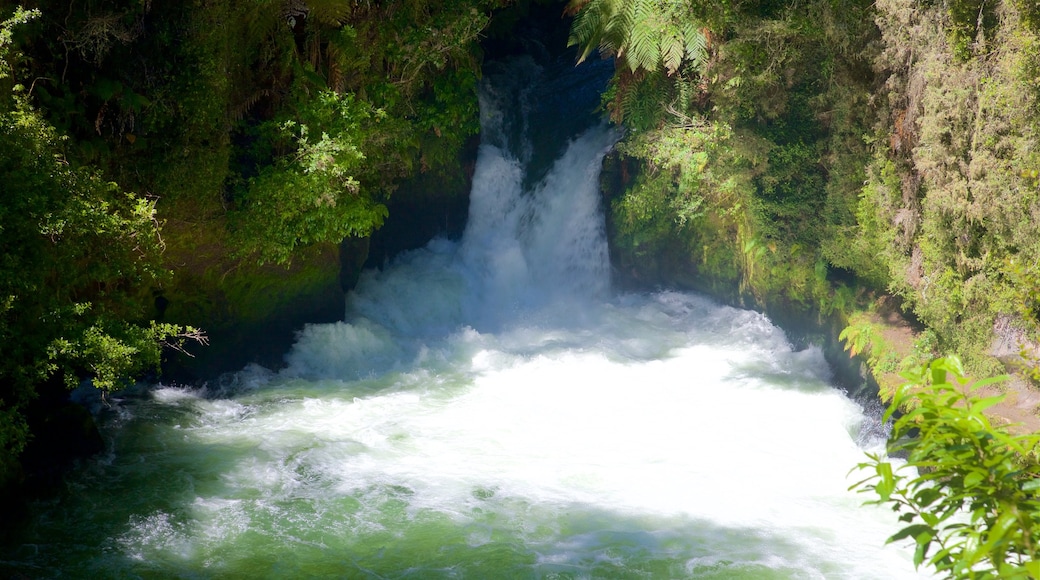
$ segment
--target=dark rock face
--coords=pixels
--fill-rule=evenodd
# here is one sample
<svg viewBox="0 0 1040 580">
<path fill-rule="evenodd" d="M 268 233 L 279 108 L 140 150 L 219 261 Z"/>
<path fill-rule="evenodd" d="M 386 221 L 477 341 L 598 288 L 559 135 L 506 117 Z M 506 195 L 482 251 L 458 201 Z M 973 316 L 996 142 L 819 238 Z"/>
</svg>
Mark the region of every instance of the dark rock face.
<svg viewBox="0 0 1040 580">
<path fill-rule="evenodd" d="M 284 355 L 295 341 L 295 335 L 305 324 L 335 322 L 344 316 L 345 305 L 340 273 L 342 264 L 339 248 L 331 243 L 310 249 L 307 254 L 295 259 L 289 266 L 273 265 L 243 267 L 215 279 L 211 277 L 200 280 L 201 298 L 195 297 L 194 309 L 182 315 L 174 321 L 190 320 L 192 324 L 202 327 L 210 340 L 207 346 L 189 344 L 186 349 L 194 355 L 190 357 L 170 351 L 160 379 L 168 383 L 198 384 L 215 379 L 224 373 L 237 371 L 252 362 L 275 370 L 282 367 Z"/>
<path fill-rule="evenodd" d="M 464 230 L 469 210 L 469 191 L 479 143 L 478 138 L 471 138 L 459 155 L 458 165 L 454 170 L 441 175 L 421 173 L 401 184 L 386 203 L 389 214 L 383 226 L 372 234 L 365 249 L 361 247 L 364 243 L 359 240 L 346 240 L 341 247 L 341 262 L 344 266 L 341 275 L 344 291 L 350 291 L 356 283 L 360 270 L 358 258 L 362 267 L 378 268 L 402 252 L 422 247 L 435 237 L 459 238 Z"/>
<path fill-rule="evenodd" d="M 340 243 L 339 250 L 340 263 L 339 276 L 340 286 L 344 293 L 349 292 L 357 285 L 360 275 L 370 255 L 371 241 L 370 237 L 364 238 L 347 238 Z"/>
</svg>

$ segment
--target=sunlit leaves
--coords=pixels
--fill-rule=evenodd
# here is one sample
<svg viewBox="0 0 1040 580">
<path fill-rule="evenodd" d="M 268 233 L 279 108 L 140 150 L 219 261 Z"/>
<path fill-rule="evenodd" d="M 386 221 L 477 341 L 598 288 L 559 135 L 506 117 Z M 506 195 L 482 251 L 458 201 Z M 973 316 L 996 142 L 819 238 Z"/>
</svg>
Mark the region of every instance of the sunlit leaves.
<svg viewBox="0 0 1040 580">
<path fill-rule="evenodd" d="M 9 49 L 12 43 L 12 38 L 15 27 L 25 24 L 31 20 L 40 16 L 39 10 L 26 10 L 19 6 L 15 10 L 14 14 L 9 18 L 0 23 L 0 79 L 7 78 L 12 73 L 9 61 L 10 53 Z"/>
<path fill-rule="evenodd" d="M 58 139 L 36 112 L 23 106 L 0 116 L 0 173 L 11 197 L 4 200 L 5 211 L 0 211 L 0 244 L 6 249 L 0 264 L 0 292 L 8 306 L 0 310 L 0 340 L 5 341 L 6 355 L 0 366 L 0 378 L 23 390 L 59 371 L 71 385 L 84 378 L 93 379 L 99 388 L 113 389 L 145 368 L 158 366 L 160 337 L 147 328 L 124 321 L 142 319 L 150 303 L 142 296 L 162 275 L 156 264 L 161 248 L 152 201 L 127 193 L 87 169 L 72 169 L 56 154 Z M 12 397 L 0 390 L 0 401 Z"/>
<path fill-rule="evenodd" d="M 151 325 L 146 321 L 152 304 L 150 290 L 164 279 L 157 262 L 162 248 L 153 200 L 126 192 L 90 168 L 74 167 L 61 155 L 66 141 L 15 88 L 15 94 L 1 94 L 0 109 L 0 232 L 0 342 L 4 346 L 0 366 L 0 486 L 12 476 L 15 459 L 27 441 L 28 429 L 22 413 L 40 383 L 63 377 L 69 385 L 90 379 L 101 389 L 116 389 L 141 373 L 158 367 L 162 342 L 182 330 L 172 325 Z M 10 65 L 10 28 L 32 15 L 21 10 L 0 26 L 0 69 L 16 78 L 23 73 Z"/>
<path fill-rule="evenodd" d="M 568 45 L 580 47 L 579 64 L 595 51 L 615 59 L 618 70 L 613 82 L 611 107 L 614 120 L 618 122 L 625 120 L 632 128 L 645 129 L 655 126 L 666 110 L 683 111 L 690 102 L 691 86 L 696 80 L 708 57 L 708 44 L 705 33 L 693 16 L 692 6 L 684 0 L 572 0 L 567 9 L 575 15 Z"/>
<path fill-rule="evenodd" d="M 250 180 L 243 194 L 234 218 L 239 245 L 262 262 L 288 263 L 296 246 L 324 242 L 336 243 L 349 236 L 366 236 L 383 221 L 387 214 L 386 207 L 377 202 L 373 192 L 363 190 L 356 176 L 362 171 L 366 156 L 363 149 L 371 146 L 372 132 L 384 114 L 352 96 L 325 91 L 315 96 L 301 108 L 299 119 L 271 124 L 291 151 L 278 157 L 273 164 L 262 167 L 258 175 Z"/>
<path fill-rule="evenodd" d="M 568 45 L 578 46 L 582 51 L 578 62 L 584 61 L 595 49 L 614 57 L 624 62 L 632 73 L 640 69 L 652 73 L 662 67 L 672 76 L 686 60 L 698 66 L 706 59 L 706 40 L 703 33 L 693 20 L 690 7 L 680 0 L 572 0 L 567 9 L 576 14 Z"/>
<path fill-rule="evenodd" d="M 886 457 L 870 454 L 870 461 L 859 465 L 871 475 L 852 487 L 879 497 L 869 503 L 888 504 L 906 526 L 889 538 L 889 542 L 915 540 L 915 565 L 926 564 L 950 578 L 1036 578 L 1040 535 L 1039 467 L 1032 452 L 1040 441 L 1040 434 L 1014 435 L 992 424 L 982 411 L 1000 401 L 1001 397 L 977 398 L 971 391 L 1004 378 L 996 377 L 967 385 L 963 380 L 963 368 L 957 357 L 946 357 L 905 373 L 908 382 L 897 392 L 885 414 L 885 420 L 895 418 L 889 440 L 889 452 L 906 454 L 906 464 L 897 468 Z"/>
</svg>

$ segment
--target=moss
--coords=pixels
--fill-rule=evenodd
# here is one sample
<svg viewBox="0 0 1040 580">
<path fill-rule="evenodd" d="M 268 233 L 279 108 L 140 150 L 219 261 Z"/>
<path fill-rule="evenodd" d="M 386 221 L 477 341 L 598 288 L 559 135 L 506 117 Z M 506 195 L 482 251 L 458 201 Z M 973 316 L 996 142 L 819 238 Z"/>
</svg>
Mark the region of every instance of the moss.
<svg viewBox="0 0 1040 580">
<path fill-rule="evenodd" d="M 181 198 L 163 201 L 162 213 L 166 216 L 163 232 L 166 249 L 163 255 L 164 264 L 176 274 L 168 284 L 155 290 L 161 320 L 203 328 L 210 337 L 210 346 L 190 348 L 196 359 L 176 355 L 167 365 L 171 377 L 183 379 L 216 375 L 254 361 L 277 366 L 281 355 L 291 343 L 293 332 L 305 323 L 335 320 L 342 316 L 344 305 L 339 279 L 340 265 L 339 248 L 334 244 L 311 245 L 299 250 L 289 265 L 258 265 L 255 260 L 234 257 L 230 246 L 226 212 L 214 199 Z"/>
<path fill-rule="evenodd" d="M 630 135 L 621 147 L 636 177 L 612 195 L 613 252 L 629 279 L 687 286 L 744 298 L 754 304 L 781 303 L 798 308 L 848 316 L 867 307 L 864 296 L 892 293 L 908 314 L 929 328 L 938 351 L 960 353 L 972 375 L 994 374 L 1002 364 L 990 354 L 996 325 L 1010 321 L 1026 345 L 1037 343 L 1035 265 L 1040 262 L 1040 246 L 1036 245 L 1040 192 L 1035 176 L 1040 135 L 1040 64 L 1034 9 L 1017 2 L 987 3 L 980 20 L 978 1 L 913 5 L 883 0 L 861 9 L 856 19 L 837 13 L 834 6 L 814 3 L 766 15 L 748 8 L 732 17 L 741 25 L 720 41 L 700 97 L 679 115 L 681 128 L 666 125 Z M 882 347 L 872 366 L 883 376 L 898 368 L 897 359 Z"/>
</svg>

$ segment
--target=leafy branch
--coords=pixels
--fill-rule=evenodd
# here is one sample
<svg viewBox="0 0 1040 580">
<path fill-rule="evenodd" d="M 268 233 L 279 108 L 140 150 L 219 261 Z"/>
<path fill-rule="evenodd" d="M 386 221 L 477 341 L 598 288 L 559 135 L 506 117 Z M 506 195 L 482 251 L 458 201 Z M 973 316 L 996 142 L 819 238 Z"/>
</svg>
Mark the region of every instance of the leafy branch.
<svg viewBox="0 0 1040 580">
<path fill-rule="evenodd" d="M 1040 434 L 1011 435 L 1004 428 L 993 426 L 983 412 L 1002 400 L 1003 396 L 979 398 L 972 394 L 974 389 L 1006 379 L 1002 376 L 980 380 L 968 386 L 959 358 L 947 356 L 903 374 L 908 382 L 897 391 L 883 418 L 887 421 L 895 417 L 888 445 L 889 455 L 906 454 L 906 465 L 897 466 L 879 454 L 868 454 L 870 461 L 860 464 L 856 469 L 871 471 L 870 476 L 850 487 L 862 493 L 876 494 L 877 498 L 867 503 L 890 506 L 905 526 L 888 539 L 888 543 L 911 539 L 916 543 L 914 565 L 927 564 L 947 577 L 957 579 L 1040 578 L 1040 560 L 1036 560 L 1040 537 L 1040 468 L 1031 452 L 1040 441 Z"/>
</svg>

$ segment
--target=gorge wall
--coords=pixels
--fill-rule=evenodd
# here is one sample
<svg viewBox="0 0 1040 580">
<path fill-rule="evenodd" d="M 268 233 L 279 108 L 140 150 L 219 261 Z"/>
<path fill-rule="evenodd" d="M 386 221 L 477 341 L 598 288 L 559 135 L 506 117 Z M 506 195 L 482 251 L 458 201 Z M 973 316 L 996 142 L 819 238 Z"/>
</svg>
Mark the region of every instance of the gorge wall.
<svg viewBox="0 0 1040 580">
<path fill-rule="evenodd" d="M 698 16 L 708 26 L 706 55 L 695 74 L 682 68 L 666 82 L 621 70 L 616 77 L 611 112 L 633 126 L 607 176 L 615 258 L 619 275 L 634 284 L 679 284 L 773 311 L 799 310 L 825 318 L 836 315 L 854 328 L 846 335 L 879 375 L 895 374 L 905 356 L 916 362 L 941 353 L 960 353 L 973 375 L 995 374 L 1010 368 L 1029 378 L 1029 352 L 1036 353 L 1040 244 L 1036 244 L 1040 191 L 1037 186 L 1038 64 L 1036 7 L 1032 3 L 820 2 L 794 6 L 742 5 L 723 15 L 706 6 Z M 918 330 L 908 346 L 886 344 L 882 322 L 894 309 Z"/>
</svg>

